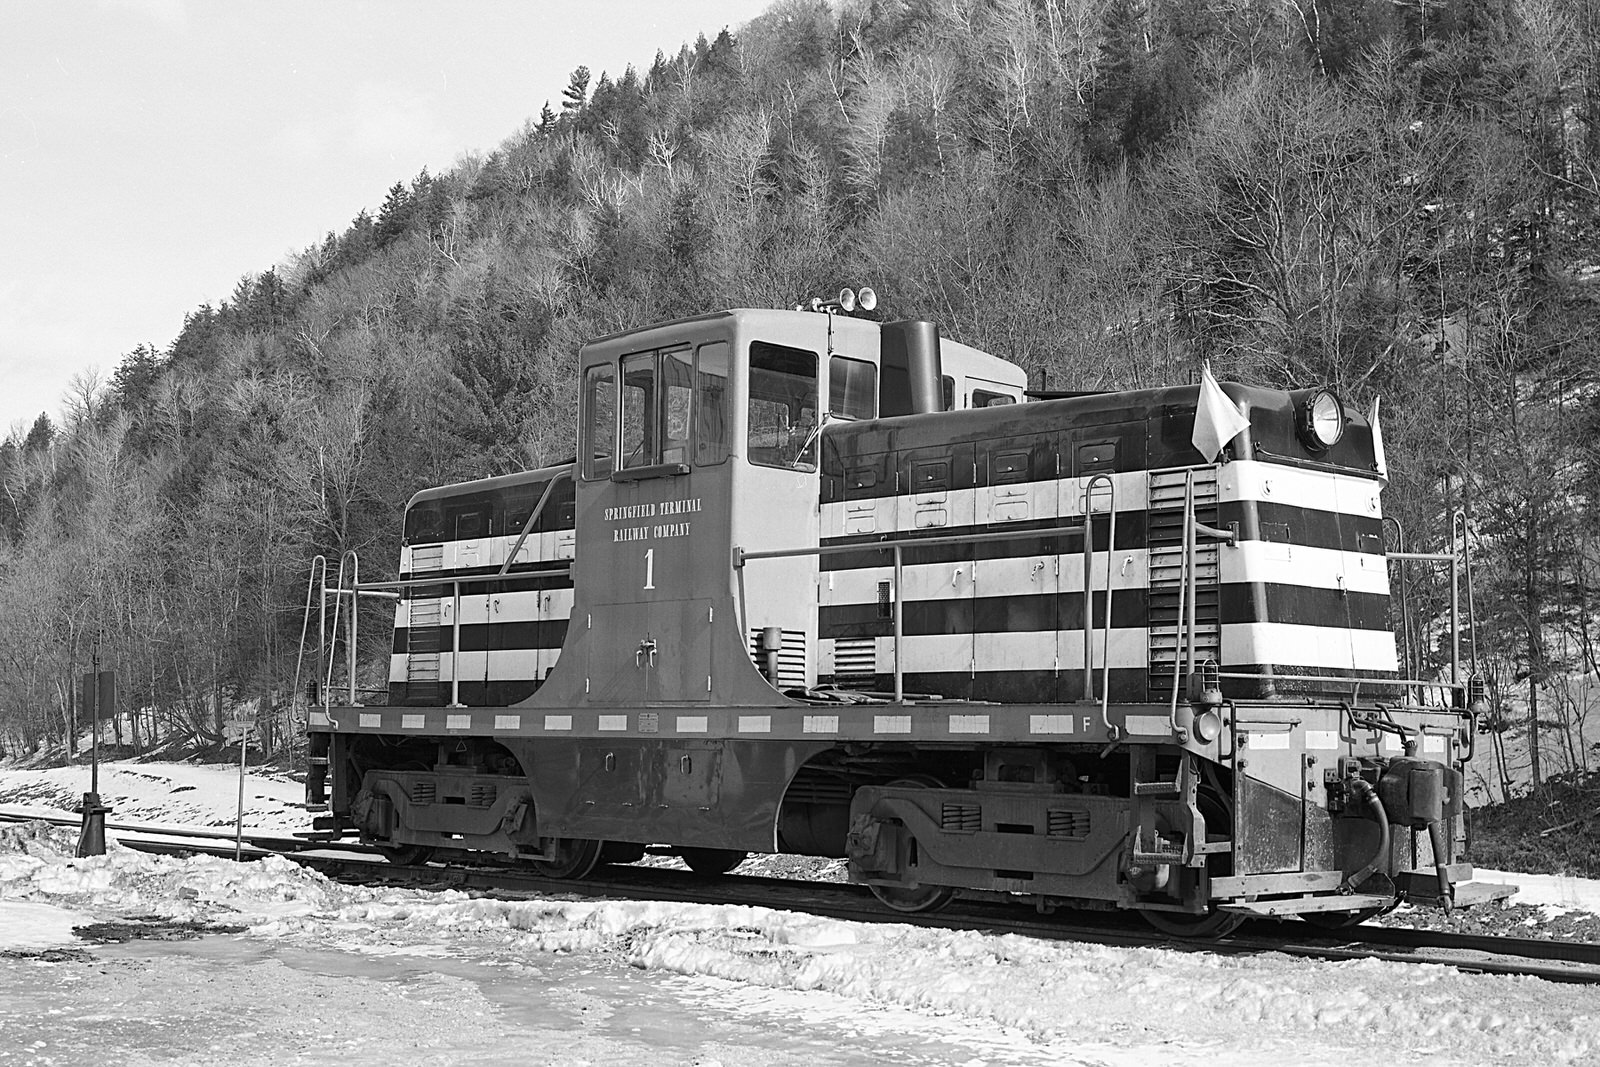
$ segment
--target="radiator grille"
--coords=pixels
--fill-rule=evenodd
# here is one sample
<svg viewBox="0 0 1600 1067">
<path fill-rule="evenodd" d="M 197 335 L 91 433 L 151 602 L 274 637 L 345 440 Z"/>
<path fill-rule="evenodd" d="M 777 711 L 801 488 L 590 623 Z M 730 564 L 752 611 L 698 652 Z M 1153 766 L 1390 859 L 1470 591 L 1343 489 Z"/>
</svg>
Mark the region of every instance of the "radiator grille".
<svg viewBox="0 0 1600 1067">
<path fill-rule="evenodd" d="M 432 781 L 420 780 L 412 783 L 410 796 L 413 804 L 433 804 L 436 797 L 436 784 Z"/>
</svg>

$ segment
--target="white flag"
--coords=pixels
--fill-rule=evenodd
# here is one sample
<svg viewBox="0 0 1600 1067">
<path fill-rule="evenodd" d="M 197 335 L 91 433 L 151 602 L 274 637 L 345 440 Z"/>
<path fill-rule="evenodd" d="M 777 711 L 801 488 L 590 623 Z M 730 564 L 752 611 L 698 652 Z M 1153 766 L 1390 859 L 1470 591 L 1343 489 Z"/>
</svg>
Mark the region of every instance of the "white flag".
<svg viewBox="0 0 1600 1067">
<path fill-rule="evenodd" d="M 1213 377 L 1207 360 L 1203 365 L 1192 436 L 1192 442 L 1208 463 L 1213 462 L 1224 447 L 1250 425 L 1248 419 L 1241 414 Z"/>
<path fill-rule="evenodd" d="M 1369 417 L 1372 444 L 1374 456 L 1374 467 L 1380 478 L 1386 483 L 1388 479 L 1386 457 L 1379 420 L 1380 399 L 1375 396 L 1372 401 Z"/>
</svg>

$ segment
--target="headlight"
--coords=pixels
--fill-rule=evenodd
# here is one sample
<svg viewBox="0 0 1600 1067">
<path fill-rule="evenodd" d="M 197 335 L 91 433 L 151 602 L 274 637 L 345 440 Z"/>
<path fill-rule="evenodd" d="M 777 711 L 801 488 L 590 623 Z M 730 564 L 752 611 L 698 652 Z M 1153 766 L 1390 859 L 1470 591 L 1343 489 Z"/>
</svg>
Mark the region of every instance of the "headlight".
<svg viewBox="0 0 1600 1067">
<path fill-rule="evenodd" d="M 1331 447 L 1341 439 L 1345 425 L 1343 406 L 1337 396 L 1325 390 L 1319 390 L 1311 395 L 1302 406 L 1299 423 L 1299 433 L 1305 445 L 1312 451 L 1321 452 Z"/>
</svg>

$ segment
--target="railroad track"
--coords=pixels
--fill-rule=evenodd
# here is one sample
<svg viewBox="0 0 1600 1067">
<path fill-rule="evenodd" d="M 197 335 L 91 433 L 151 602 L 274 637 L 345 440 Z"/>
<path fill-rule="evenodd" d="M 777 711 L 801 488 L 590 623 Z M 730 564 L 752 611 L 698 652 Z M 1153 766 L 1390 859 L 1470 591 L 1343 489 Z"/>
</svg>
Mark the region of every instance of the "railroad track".
<svg viewBox="0 0 1600 1067">
<path fill-rule="evenodd" d="M 607 866 L 590 879 L 554 881 L 531 872 L 491 866 L 390 864 L 375 848 L 354 843 L 328 843 L 278 835 L 245 833 L 238 848 L 246 860 L 281 854 L 335 879 L 353 883 L 398 883 L 417 888 L 452 888 L 511 898 L 549 895 L 743 905 L 801 912 L 843 920 L 1015 934 L 1043 939 L 1238 955 L 1272 953 L 1332 961 L 1368 959 L 1437 964 L 1472 973 L 1531 976 L 1564 983 L 1600 984 L 1600 944 L 1462 934 L 1458 932 L 1362 925 L 1335 935 L 1297 923 L 1254 920 L 1223 940 L 1186 942 L 1149 929 L 1139 918 L 1122 913 L 1065 911 L 1043 917 L 999 898 L 960 898 L 945 910 L 927 916 L 888 912 L 863 885 L 732 874 L 710 877 L 679 869 L 643 866 Z M 125 846 L 154 853 L 234 855 L 236 845 L 233 832 L 110 822 L 106 828 Z M 78 819 L 0 811 L 0 823 L 38 821 L 76 828 Z"/>
</svg>

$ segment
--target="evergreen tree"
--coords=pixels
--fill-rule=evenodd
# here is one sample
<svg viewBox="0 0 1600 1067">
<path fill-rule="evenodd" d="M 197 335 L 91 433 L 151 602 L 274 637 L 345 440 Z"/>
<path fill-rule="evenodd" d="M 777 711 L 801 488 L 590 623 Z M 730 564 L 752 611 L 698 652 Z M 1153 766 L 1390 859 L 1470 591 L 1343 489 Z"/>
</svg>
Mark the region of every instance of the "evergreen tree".
<svg viewBox="0 0 1600 1067">
<path fill-rule="evenodd" d="M 579 113 L 584 109 L 588 96 L 588 88 L 591 76 L 588 66 L 580 65 L 571 74 L 568 86 L 563 92 L 562 113 L 566 115 Z"/>
<path fill-rule="evenodd" d="M 388 191 L 385 201 L 380 210 L 373 232 L 376 247 L 382 249 L 404 234 L 413 217 L 414 205 L 410 191 L 401 182 L 396 182 Z"/>
</svg>

